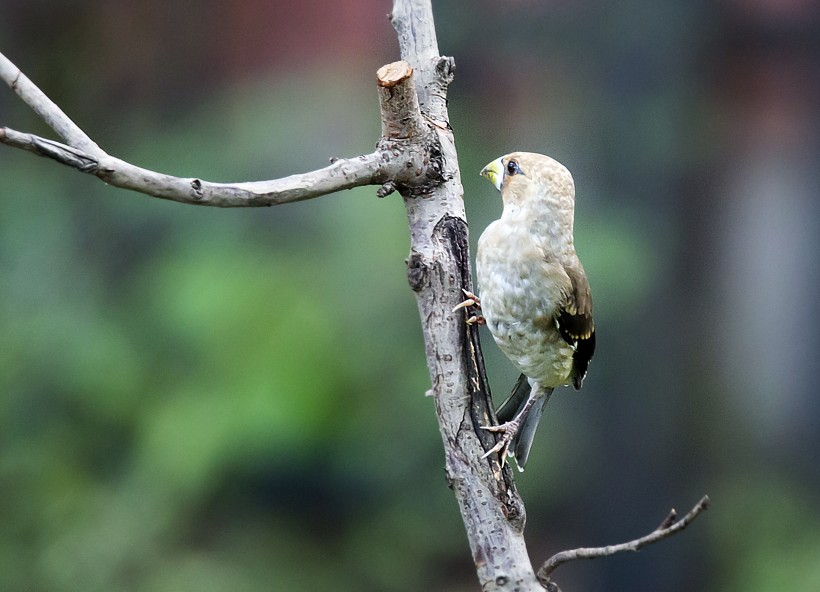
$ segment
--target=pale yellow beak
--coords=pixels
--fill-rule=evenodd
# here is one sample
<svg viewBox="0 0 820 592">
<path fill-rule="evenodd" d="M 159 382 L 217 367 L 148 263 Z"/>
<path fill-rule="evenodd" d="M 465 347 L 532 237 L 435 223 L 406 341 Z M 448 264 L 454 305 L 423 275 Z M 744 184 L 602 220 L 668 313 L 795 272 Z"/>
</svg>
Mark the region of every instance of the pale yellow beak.
<svg viewBox="0 0 820 592">
<path fill-rule="evenodd" d="M 502 162 L 502 158 L 498 158 L 487 165 L 483 168 L 480 174 L 494 184 L 496 188 L 500 191 L 503 180 L 503 175 L 504 167 Z"/>
</svg>

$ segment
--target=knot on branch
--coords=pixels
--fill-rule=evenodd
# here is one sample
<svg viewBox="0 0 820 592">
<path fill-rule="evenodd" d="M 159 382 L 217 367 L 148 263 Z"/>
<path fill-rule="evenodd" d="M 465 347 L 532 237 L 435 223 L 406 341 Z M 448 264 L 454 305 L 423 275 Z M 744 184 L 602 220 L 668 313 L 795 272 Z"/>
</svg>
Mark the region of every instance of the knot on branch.
<svg viewBox="0 0 820 592">
<path fill-rule="evenodd" d="M 407 268 L 408 282 L 411 288 L 415 292 L 420 292 L 428 281 L 428 271 L 424 263 L 422 255 L 420 253 L 413 251 L 407 262 Z"/>
<path fill-rule="evenodd" d="M 396 139 L 381 138 L 376 147 L 381 156 L 383 164 L 381 168 L 386 177 L 377 193 L 378 197 L 384 197 L 398 190 L 403 196 L 408 197 L 429 193 L 431 189 L 446 181 L 448 177 L 444 172 L 444 159 L 439 139 L 433 131 L 427 130 L 424 134 L 412 139 Z"/>
<path fill-rule="evenodd" d="M 202 181 L 198 179 L 193 179 L 191 182 L 191 191 L 193 199 L 198 200 L 204 199 L 204 194 L 203 190 Z"/>
<path fill-rule="evenodd" d="M 391 180 L 389 180 L 380 187 L 377 191 L 377 197 L 382 198 L 395 192 L 398 188 L 395 182 Z"/>
<path fill-rule="evenodd" d="M 440 56 L 436 65 L 436 71 L 441 82 L 446 85 L 449 85 L 452 81 L 455 75 L 456 66 L 454 58 L 449 56 Z"/>
</svg>

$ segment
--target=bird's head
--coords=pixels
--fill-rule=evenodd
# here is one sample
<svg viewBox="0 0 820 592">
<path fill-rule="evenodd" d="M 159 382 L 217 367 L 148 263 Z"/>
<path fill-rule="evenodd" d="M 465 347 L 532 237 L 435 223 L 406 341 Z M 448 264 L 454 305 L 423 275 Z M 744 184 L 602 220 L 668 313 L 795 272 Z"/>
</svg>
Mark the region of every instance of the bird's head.
<svg viewBox="0 0 820 592">
<path fill-rule="evenodd" d="M 500 192 L 506 209 L 510 207 L 516 209 L 532 207 L 551 210 L 554 215 L 567 211 L 571 214 L 574 209 L 574 183 L 571 175 L 565 167 L 550 157 L 536 153 L 514 152 L 501 157 L 491 162 L 481 171 L 481 175 L 493 183 Z"/>
</svg>

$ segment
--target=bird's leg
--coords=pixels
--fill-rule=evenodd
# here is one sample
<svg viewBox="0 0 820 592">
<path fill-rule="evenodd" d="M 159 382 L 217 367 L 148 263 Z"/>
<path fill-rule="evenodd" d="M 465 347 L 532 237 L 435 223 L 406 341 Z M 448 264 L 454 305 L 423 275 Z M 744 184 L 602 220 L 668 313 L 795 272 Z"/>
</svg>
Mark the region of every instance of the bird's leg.
<svg viewBox="0 0 820 592">
<path fill-rule="evenodd" d="M 481 429 L 497 433 L 501 433 L 501 436 L 495 445 L 483 454 L 481 458 L 485 458 L 496 452 L 499 453 L 501 466 L 505 466 L 508 451 L 516 436 L 524 420 L 538 398 L 540 389 L 538 388 L 533 388 L 526 401 L 521 407 L 512 420 L 499 425 L 481 426 Z"/>
<path fill-rule="evenodd" d="M 455 312 L 462 308 L 471 308 L 480 309 L 481 305 L 479 297 L 466 289 L 461 289 L 467 299 L 455 306 L 452 312 Z M 466 322 L 469 325 L 475 324 L 482 325 L 486 324 L 485 318 L 481 315 L 471 315 Z"/>
</svg>

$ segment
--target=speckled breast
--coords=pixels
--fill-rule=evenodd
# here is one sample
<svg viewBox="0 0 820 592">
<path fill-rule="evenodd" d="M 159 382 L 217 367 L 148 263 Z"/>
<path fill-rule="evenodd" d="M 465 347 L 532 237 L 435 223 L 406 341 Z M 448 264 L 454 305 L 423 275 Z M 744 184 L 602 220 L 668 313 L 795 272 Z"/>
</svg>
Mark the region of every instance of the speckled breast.
<svg viewBox="0 0 820 592">
<path fill-rule="evenodd" d="M 555 387 L 569 383 L 573 362 L 573 350 L 561 337 L 555 325 L 555 321 L 560 294 L 554 289 L 557 283 L 549 280 L 550 271 L 539 254 L 526 252 L 531 247 L 526 240 L 510 241 L 509 233 L 499 245 L 516 245 L 517 249 L 487 248 L 487 239 L 493 240 L 492 233 L 507 230 L 495 224 L 487 229 L 479 242 L 477 261 L 477 274 L 483 315 L 490 331 L 499 347 L 519 370 L 545 387 Z M 533 261 L 540 262 L 535 268 L 531 265 Z"/>
</svg>

